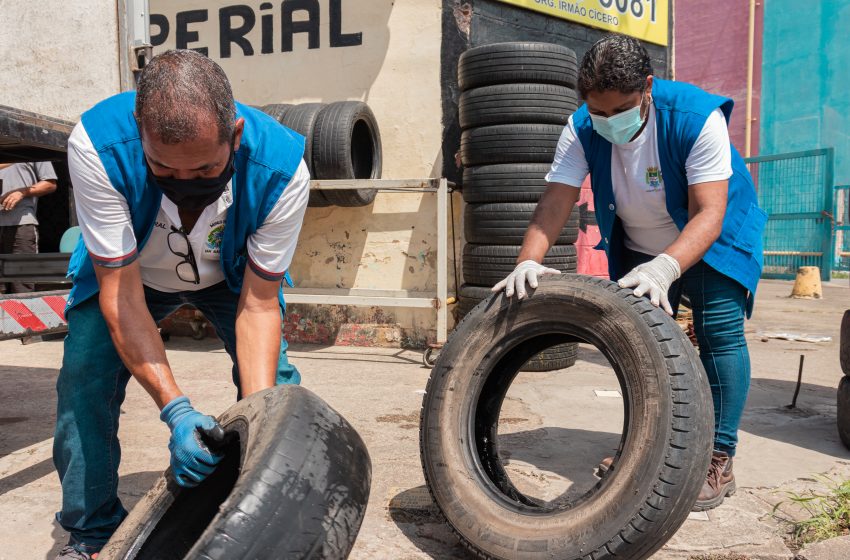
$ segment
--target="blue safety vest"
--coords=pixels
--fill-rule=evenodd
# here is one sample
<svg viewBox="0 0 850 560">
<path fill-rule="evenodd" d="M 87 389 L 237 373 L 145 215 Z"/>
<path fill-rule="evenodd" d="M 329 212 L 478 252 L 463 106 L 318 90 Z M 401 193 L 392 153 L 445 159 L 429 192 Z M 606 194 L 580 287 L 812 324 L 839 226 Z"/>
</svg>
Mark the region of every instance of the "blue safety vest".
<svg viewBox="0 0 850 560">
<path fill-rule="evenodd" d="M 231 181 L 232 203 L 228 209 L 221 247 L 221 264 L 228 287 L 235 293 L 240 293 L 247 262 L 247 240 L 262 225 L 300 165 L 304 153 L 305 141 L 303 137 L 279 124 L 275 120 L 259 110 L 237 103 L 237 116 L 246 119 L 239 149 L 234 156 L 235 172 Z M 160 208 L 162 194 L 147 171 L 138 127 L 134 116 L 135 92 L 126 92 L 104 100 L 82 115 L 82 122 L 113 186 L 127 201 L 137 245 L 137 252 L 141 253 L 152 231 Z M 68 310 L 95 295 L 99 290 L 92 262 L 81 238 L 70 259 L 68 277 L 73 278 L 73 287 L 68 299 Z M 281 289 L 280 300 L 282 308 L 284 304 Z"/>
<path fill-rule="evenodd" d="M 686 173 L 686 161 L 709 116 L 717 109 L 721 109 L 728 123 L 733 107 L 733 100 L 707 93 L 693 85 L 654 78 L 652 92 L 655 109 L 659 158 L 665 189 L 667 210 L 680 232 L 688 222 L 688 183 Z M 762 235 L 768 215 L 759 208 L 752 179 L 739 152 L 731 145 L 733 175 L 729 180 L 727 208 L 720 236 L 703 257 L 704 261 L 719 272 L 737 281 L 750 291 L 747 314 L 751 315 L 757 285 L 763 265 Z M 587 106 L 583 105 L 573 114 L 573 124 L 588 161 L 597 219 L 602 239 L 597 249 L 604 249 L 608 256 L 610 277 L 615 281 L 629 272 L 621 267 L 625 234 L 620 220 L 617 216 L 611 173 L 611 144 L 593 130 Z"/>
</svg>

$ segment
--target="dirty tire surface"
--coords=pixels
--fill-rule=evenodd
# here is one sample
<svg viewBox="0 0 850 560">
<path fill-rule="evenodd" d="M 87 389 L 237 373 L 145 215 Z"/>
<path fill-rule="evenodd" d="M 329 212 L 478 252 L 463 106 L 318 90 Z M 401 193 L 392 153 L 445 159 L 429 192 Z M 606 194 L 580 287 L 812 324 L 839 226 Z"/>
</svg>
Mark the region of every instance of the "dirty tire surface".
<svg viewBox="0 0 850 560">
<path fill-rule="evenodd" d="M 531 358 L 522 366 L 521 371 L 546 372 L 569 368 L 575 364 L 578 354 L 578 343 L 568 343 L 545 349 Z M 482 301 L 493 295 L 490 287 L 484 287 L 468 285 L 461 285 L 459 292 L 458 308 L 461 318 L 468 313 Z"/>
<path fill-rule="evenodd" d="M 364 516 L 370 490 L 371 462 L 362 439 L 348 422 L 310 391 L 298 386 L 286 385 L 257 393 L 240 401 L 219 417 L 219 422 L 233 439 L 216 471 L 195 489 L 182 489 L 173 481 L 170 468 L 130 513 L 98 557 L 102 560 L 125 559 L 149 560 L 184 559 L 222 560 L 275 559 L 345 559 L 352 548 Z"/>
<path fill-rule="evenodd" d="M 470 49 L 463 53 L 459 59 L 458 74 L 459 87 L 463 90 L 498 84 L 523 83 L 551 84 L 574 88 L 577 82 L 577 58 L 575 52 L 570 49 L 557 44 L 528 42 L 507 42 L 487 45 Z"/>
<path fill-rule="evenodd" d="M 568 118 L 578 107 L 578 99 L 575 91 L 566 87 L 547 84 L 504 84 L 473 89 L 463 93 L 459 100 L 459 122 L 462 129 L 491 125 L 527 123 L 566 125 Z"/>
<path fill-rule="evenodd" d="M 367 104 L 359 101 L 346 101 L 328 104 L 318 115 L 313 136 L 313 165 L 316 179 L 380 179 L 382 174 L 382 147 L 380 134 L 376 118 Z M 366 206 L 374 200 L 377 191 L 370 189 L 353 189 L 351 190 L 326 190 L 321 192 L 330 204 L 347 207 Z"/>
<path fill-rule="evenodd" d="M 840 381 L 837 393 L 837 424 L 838 430 L 842 443 L 850 450 L 850 377 L 844 376 Z"/>
<path fill-rule="evenodd" d="M 840 363 L 842 370 L 845 375 L 850 375 L 850 310 L 846 310 L 844 314 L 840 329 Z"/>
<path fill-rule="evenodd" d="M 498 294 L 484 301 L 460 322 L 439 356 L 428 382 L 421 412 L 420 445 L 424 474 L 431 494 L 450 525 L 470 551 L 481 559 L 546 560 L 646 559 L 663 546 L 687 518 L 704 480 L 692 474 L 707 471 L 713 440 L 713 413 L 710 389 L 696 352 L 676 323 L 661 310 L 610 281 L 586 276 L 569 275 L 543 279 L 531 297 L 519 302 Z M 607 356 L 624 389 L 625 414 L 623 436 L 616 458 L 617 467 L 570 507 L 549 506 L 524 496 L 507 477 L 498 452 L 498 421 L 503 401 L 518 368 L 540 348 L 579 339 L 593 344 Z"/>
<path fill-rule="evenodd" d="M 312 178 L 314 174 L 313 161 L 313 138 L 316 121 L 319 113 L 326 105 L 319 103 L 308 103 L 297 105 L 273 105 L 262 108 L 284 125 L 305 137 L 305 150 L 304 159 Z M 308 206 L 313 207 L 325 207 L 331 205 L 326 199 L 323 192 L 318 190 L 310 190 Z"/>
<path fill-rule="evenodd" d="M 536 203 L 510 203 L 499 202 L 493 203 L 466 204 L 464 211 L 464 233 L 466 242 L 475 244 L 512 245 L 522 245 L 526 233 L 537 205 Z M 578 238 L 580 211 L 575 207 L 555 243 L 559 245 L 566 245 L 575 243 Z"/>
<path fill-rule="evenodd" d="M 507 246 L 466 244 L 463 250 L 463 261 L 462 268 L 464 281 L 468 284 L 491 287 L 507 277 L 515 269 L 517 259 L 521 249 L 520 245 Z M 575 272 L 577 268 L 577 253 L 574 245 L 555 245 L 550 248 L 543 261 L 543 265 L 557 270 L 563 273 Z"/>
<path fill-rule="evenodd" d="M 462 194 L 465 202 L 470 203 L 501 202 L 537 202 L 545 191 L 547 187 L 546 177 L 551 167 L 550 163 L 540 163 L 536 164 L 505 164 L 471 167 L 464 169 Z"/>
<path fill-rule="evenodd" d="M 543 124 L 510 124 L 478 127 L 464 131 L 461 136 L 460 152 L 463 165 L 467 167 L 472 166 L 508 163 L 551 163 L 554 158 L 558 141 L 563 129 L 561 125 Z"/>
</svg>

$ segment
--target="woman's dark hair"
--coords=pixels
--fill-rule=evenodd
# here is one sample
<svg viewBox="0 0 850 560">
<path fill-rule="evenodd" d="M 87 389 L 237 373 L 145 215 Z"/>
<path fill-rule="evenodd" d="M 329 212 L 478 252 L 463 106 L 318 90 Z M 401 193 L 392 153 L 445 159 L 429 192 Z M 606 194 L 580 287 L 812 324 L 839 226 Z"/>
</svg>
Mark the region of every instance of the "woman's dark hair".
<svg viewBox="0 0 850 560">
<path fill-rule="evenodd" d="M 645 89 L 646 78 L 654 73 L 648 53 L 640 41 L 631 37 L 615 34 L 606 36 L 599 40 L 587 51 L 582 60 L 578 78 L 578 90 L 582 98 L 586 98 L 588 93 L 594 91 L 602 92 L 614 90 L 623 93 L 632 93 Z"/>
</svg>

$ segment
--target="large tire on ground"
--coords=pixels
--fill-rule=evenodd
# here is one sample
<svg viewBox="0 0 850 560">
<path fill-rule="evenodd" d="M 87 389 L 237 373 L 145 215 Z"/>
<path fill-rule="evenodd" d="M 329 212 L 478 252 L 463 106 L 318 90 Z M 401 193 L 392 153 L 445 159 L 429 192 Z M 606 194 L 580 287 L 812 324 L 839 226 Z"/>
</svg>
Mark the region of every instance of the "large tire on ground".
<svg viewBox="0 0 850 560">
<path fill-rule="evenodd" d="M 288 107 L 281 111 L 279 122 L 305 137 L 305 149 L 304 160 L 310 172 L 311 178 L 315 176 L 313 161 L 313 139 L 316 122 L 319 114 L 326 105 L 320 103 L 308 103 Z M 323 192 L 316 190 L 310 190 L 308 206 L 313 207 L 326 207 L 330 205 Z"/>
<path fill-rule="evenodd" d="M 501 202 L 537 202 L 545 191 L 547 187 L 546 177 L 551 167 L 551 163 L 539 163 L 537 164 L 505 164 L 469 167 L 464 170 L 463 177 L 462 193 L 464 201 L 468 203 Z"/>
<path fill-rule="evenodd" d="M 448 522 L 464 543 L 481 558 L 527 560 L 647 559 L 669 539 L 687 518 L 705 478 L 694 474 L 707 472 L 712 448 L 714 418 L 710 390 L 699 357 L 675 321 L 645 299 L 604 279 L 573 275 L 542 279 L 537 292 L 520 302 L 500 294 L 481 304 L 457 326 L 431 372 L 422 406 L 420 440 L 424 474 L 432 496 Z M 590 491 L 570 504 L 547 504 L 524 495 L 511 482 L 499 455 L 499 416 L 504 398 L 520 366 L 546 346 L 580 340 L 594 344 L 607 358 L 619 379 L 625 403 L 623 436 L 616 457 L 617 466 Z"/>
<path fill-rule="evenodd" d="M 839 384 L 837 394 L 837 425 L 840 438 L 845 446 L 850 450 L 850 377 L 843 376 Z"/>
<path fill-rule="evenodd" d="M 466 129 L 488 125 L 532 123 L 566 125 L 568 118 L 578 107 L 577 95 L 573 89 L 547 84 L 503 84 L 470 90 L 462 94 L 459 101 L 459 121 L 462 129 Z"/>
<path fill-rule="evenodd" d="M 525 42 L 509 42 L 487 45 L 467 50 L 460 57 L 458 71 L 458 80 L 460 88 L 464 91 L 484 86 L 509 83 L 538 83 L 559 85 L 574 88 L 577 82 L 577 60 L 575 52 L 557 44 Z"/>
<path fill-rule="evenodd" d="M 839 343 L 840 349 L 840 365 L 844 374 L 846 375 L 850 375 L 850 310 L 846 310 L 843 316 L 840 328 L 840 339 Z"/>
<path fill-rule="evenodd" d="M 463 263 L 462 267 L 464 280 L 467 284 L 491 287 L 507 277 L 514 269 L 522 246 L 502 246 L 465 244 L 463 251 Z M 577 255 L 575 245 L 556 245 L 551 247 L 543 261 L 543 265 L 558 270 L 563 273 L 575 272 L 577 265 Z"/>
<path fill-rule="evenodd" d="M 480 127 L 464 131 L 461 137 L 460 154 L 464 167 L 504 163 L 551 163 L 554 158 L 557 146 L 563 127 L 558 125 L 544 124 L 511 124 Z"/>
<path fill-rule="evenodd" d="M 466 242 L 475 244 L 508 245 L 522 245 L 537 203 L 485 203 L 483 204 L 467 204 L 464 211 L 464 233 Z M 574 209 L 555 243 L 559 245 L 573 244 L 577 241 L 579 228 L 579 209 Z"/>
<path fill-rule="evenodd" d="M 578 352 L 578 343 L 568 343 L 549 348 L 532 357 L 519 370 L 524 371 L 546 372 L 569 368 L 576 363 Z M 459 291 L 458 309 L 462 318 L 482 301 L 489 298 L 493 295 L 491 288 L 467 285 L 462 285 Z"/>
<path fill-rule="evenodd" d="M 169 468 L 123 522 L 99 556 L 103 560 L 204 559 L 208 560 L 301 559 L 344 559 L 351 550 L 365 513 L 370 488 L 371 470 L 369 455 L 361 438 L 349 423 L 314 394 L 298 386 L 286 385 L 254 394 L 237 403 L 218 418 L 231 440 L 224 449 L 225 457 L 212 475 L 196 488 L 187 490 L 176 485 Z"/>
<path fill-rule="evenodd" d="M 380 179 L 382 171 L 382 148 L 380 134 L 375 116 L 365 103 L 357 101 L 330 103 L 319 115 L 313 139 L 314 146 L 313 161 L 317 179 Z M 323 190 L 324 197 L 332 204 L 349 207 L 366 206 L 373 201 L 377 193 L 375 189 L 360 189 L 356 190 Z"/>
</svg>

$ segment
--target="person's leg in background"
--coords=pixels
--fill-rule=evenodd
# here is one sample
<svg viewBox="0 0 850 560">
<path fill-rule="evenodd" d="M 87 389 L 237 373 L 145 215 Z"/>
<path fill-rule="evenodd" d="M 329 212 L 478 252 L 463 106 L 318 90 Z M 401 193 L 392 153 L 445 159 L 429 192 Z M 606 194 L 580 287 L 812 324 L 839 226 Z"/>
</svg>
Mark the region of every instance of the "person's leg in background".
<svg viewBox="0 0 850 560">
<path fill-rule="evenodd" d="M 749 391 L 751 366 L 747 344 L 744 334 L 744 323 L 746 315 L 747 290 L 743 286 L 701 261 L 685 273 L 681 281 L 682 290 L 689 298 L 694 316 L 694 326 L 700 350 L 700 357 L 708 378 L 713 398 L 715 417 L 715 435 L 712 462 L 706 481 L 695 508 L 702 510 L 715 507 L 735 491 L 734 475 L 732 471 L 732 459 L 735 455 L 738 441 L 738 429 Z"/>
<path fill-rule="evenodd" d="M 213 326 L 217 335 L 222 341 L 233 362 L 232 371 L 232 377 L 234 384 L 237 388 L 237 400 L 242 398 L 240 387 L 238 364 L 236 353 L 236 335 L 235 326 L 239 295 L 231 291 L 224 282 L 215 286 L 186 294 L 186 301 L 195 306 L 210 322 Z M 276 380 L 276 385 L 287 384 L 300 384 L 301 377 L 296 367 L 289 363 L 287 355 L 288 344 L 282 335 Z"/>
<path fill-rule="evenodd" d="M 34 254 L 38 253 L 38 230 L 36 225 L 32 224 L 26 224 L 8 228 L 14 231 L 12 243 L 12 254 Z M 11 285 L 11 293 L 26 293 L 34 291 L 35 287 L 35 283 L 27 283 L 13 282 Z"/>
<path fill-rule="evenodd" d="M 11 254 L 13 251 L 16 227 L 14 226 L 0 226 L 0 254 Z M 3 282 L 5 283 L 0 283 L 0 294 L 11 293 L 12 284 Z"/>
<path fill-rule="evenodd" d="M 56 516 L 58 522 L 70 535 L 69 546 L 88 554 L 99 551 L 127 514 L 117 495 L 118 474 L 121 452 L 117 435 L 121 405 L 125 397 L 126 386 L 131 375 L 117 354 L 96 296 L 68 311 L 68 334 L 65 339 L 63 361 L 57 382 L 57 415 L 53 453 L 53 458 L 62 486 L 62 509 Z M 155 320 L 160 320 L 180 304 L 175 301 L 152 301 L 146 292 L 149 309 Z M 151 400 L 151 414 L 155 414 L 156 406 Z"/>
</svg>

